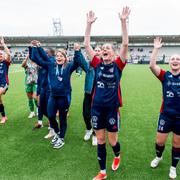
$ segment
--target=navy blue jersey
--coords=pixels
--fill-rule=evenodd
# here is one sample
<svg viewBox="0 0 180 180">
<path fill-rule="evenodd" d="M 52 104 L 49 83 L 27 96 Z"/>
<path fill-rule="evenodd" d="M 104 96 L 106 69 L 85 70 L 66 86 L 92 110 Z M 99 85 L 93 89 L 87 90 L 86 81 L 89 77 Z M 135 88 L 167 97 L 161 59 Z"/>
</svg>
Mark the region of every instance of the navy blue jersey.
<svg viewBox="0 0 180 180">
<path fill-rule="evenodd" d="M 70 94 L 71 94 L 71 87 L 70 78 L 73 71 L 79 66 L 81 61 L 80 56 L 81 52 L 79 51 L 75 51 L 74 60 L 73 62 L 65 64 L 66 65 L 59 65 L 55 62 L 48 61 L 44 61 L 42 57 L 40 56 L 37 48 L 35 47 L 31 48 L 31 46 L 29 50 L 31 59 L 40 66 L 47 70 L 48 72 L 48 82 L 50 90 L 50 94 L 53 96 L 66 96 Z"/>
<path fill-rule="evenodd" d="M 8 84 L 9 86 L 8 72 L 9 67 L 10 63 L 4 60 L 5 61 L 1 61 L 0 64 L 0 84 Z"/>
<path fill-rule="evenodd" d="M 100 59 L 95 56 L 91 62 L 91 66 L 94 67 L 95 71 L 95 81 L 94 88 L 93 101 L 93 105 L 102 106 L 110 106 L 117 107 L 122 106 L 122 102 L 120 85 L 120 81 L 122 73 L 122 71 L 126 63 L 122 62 L 122 61 L 119 56 L 117 59 L 110 64 L 104 64 L 101 59 Z"/>
<path fill-rule="evenodd" d="M 48 74 L 47 70 L 41 67 L 38 72 L 38 80 L 37 84 L 40 91 L 43 90 L 47 91 L 49 90 L 48 79 Z M 46 52 L 44 51 L 42 47 L 38 47 L 38 52 L 43 59 L 48 62 L 48 61 L 51 62 L 55 62 L 55 57 L 53 56 L 48 56 Z"/>
<path fill-rule="evenodd" d="M 41 67 L 38 69 L 38 74 L 37 87 L 39 94 L 41 90 L 42 89 L 46 89 L 48 87 L 47 74 L 47 70 Z"/>
<path fill-rule="evenodd" d="M 161 108 L 161 113 L 175 117 L 180 117 L 180 74 L 176 75 L 173 75 L 171 72 L 167 71 L 167 72 L 161 69 L 160 74 L 157 78 L 162 82 L 163 100 L 163 102 Z"/>
</svg>

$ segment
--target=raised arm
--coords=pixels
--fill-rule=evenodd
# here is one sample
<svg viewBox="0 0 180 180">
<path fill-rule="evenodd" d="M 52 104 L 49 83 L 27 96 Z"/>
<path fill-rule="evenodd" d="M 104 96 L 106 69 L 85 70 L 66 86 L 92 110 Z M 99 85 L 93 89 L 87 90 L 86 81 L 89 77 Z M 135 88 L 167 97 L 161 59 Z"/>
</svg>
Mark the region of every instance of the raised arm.
<svg viewBox="0 0 180 180">
<path fill-rule="evenodd" d="M 47 54 L 41 46 L 41 45 L 40 41 L 36 40 L 32 40 L 34 41 L 31 41 L 32 46 L 38 47 L 37 48 L 37 49 L 39 53 L 39 54 L 42 58 L 44 61 L 51 62 L 51 61 Z"/>
<path fill-rule="evenodd" d="M 38 47 L 38 51 L 40 55 L 43 59 L 44 61 L 51 62 L 51 61 L 47 54 L 42 47 Z"/>
<path fill-rule="evenodd" d="M 84 55 L 82 54 L 80 45 L 78 43 L 74 43 L 74 51 L 78 51 L 78 57 L 76 61 L 77 61 L 79 66 L 86 72 L 87 72 L 89 68 L 89 64 L 85 59 Z"/>
<path fill-rule="evenodd" d="M 11 63 L 11 58 L 10 51 L 6 45 L 4 41 L 4 39 L 5 38 L 1 37 L 0 42 L 3 47 L 6 54 L 5 59 L 6 62 Z"/>
<path fill-rule="evenodd" d="M 162 47 L 163 43 L 161 42 L 162 40 L 161 38 L 157 37 L 154 39 L 154 48 L 151 55 L 150 60 L 149 68 L 150 68 L 154 75 L 159 76 L 160 74 L 160 70 L 161 70 L 159 66 L 156 64 L 158 52 L 161 47 Z"/>
<path fill-rule="evenodd" d="M 120 50 L 120 57 L 122 61 L 125 61 L 127 59 L 128 47 L 129 40 L 128 36 L 127 23 L 128 18 L 130 13 L 130 11 L 129 7 L 124 7 L 122 13 L 119 13 L 119 17 L 121 21 L 122 37 L 122 42 Z"/>
<path fill-rule="evenodd" d="M 93 11 L 89 11 L 91 12 L 87 13 L 87 23 L 85 33 L 84 43 L 86 52 L 91 59 L 93 58 L 95 54 L 93 49 L 92 48 L 90 44 L 90 38 L 91 28 L 92 24 L 96 21 L 97 17 L 95 17 L 95 13 Z"/>
<path fill-rule="evenodd" d="M 74 54 L 73 63 L 71 68 L 71 72 L 72 72 L 80 66 L 82 69 L 83 67 L 83 69 L 86 73 L 88 69 L 88 64 L 85 59 L 81 51 L 81 48 L 79 44 L 77 43 L 75 43 L 74 46 Z"/>
<path fill-rule="evenodd" d="M 37 47 L 29 47 L 29 55 L 30 59 L 38 65 L 46 69 L 48 68 L 49 62 L 44 61 L 40 55 L 39 54 Z"/>
<path fill-rule="evenodd" d="M 23 61 L 21 65 L 23 68 L 26 68 L 27 64 L 27 61 L 29 57 L 29 55 L 27 55 Z"/>
</svg>

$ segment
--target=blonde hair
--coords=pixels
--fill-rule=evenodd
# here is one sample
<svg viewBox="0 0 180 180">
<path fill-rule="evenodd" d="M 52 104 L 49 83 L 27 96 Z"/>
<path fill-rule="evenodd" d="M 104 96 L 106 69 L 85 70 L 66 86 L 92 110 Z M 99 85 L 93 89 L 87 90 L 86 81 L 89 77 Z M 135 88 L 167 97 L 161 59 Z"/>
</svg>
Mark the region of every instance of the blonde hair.
<svg viewBox="0 0 180 180">
<path fill-rule="evenodd" d="M 67 51 L 66 50 L 61 48 L 62 49 L 57 49 L 56 51 L 56 55 L 59 51 L 67 60 Z"/>
</svg>

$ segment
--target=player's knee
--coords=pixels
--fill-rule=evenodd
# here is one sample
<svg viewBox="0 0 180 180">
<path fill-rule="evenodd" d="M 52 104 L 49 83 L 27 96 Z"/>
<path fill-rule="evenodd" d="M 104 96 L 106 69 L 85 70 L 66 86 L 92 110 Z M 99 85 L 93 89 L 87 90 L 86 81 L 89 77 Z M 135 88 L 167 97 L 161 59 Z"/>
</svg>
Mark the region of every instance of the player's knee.
<svg viewBox="0 0 180 180">
<path fill-rule="evenodd" d="M 97 137 L 98 144 L 105 144 L 106 141 L 105 138 L 99 137 Z"/>
<path fill-rule="evenodd" d="M 156 144 L 160 146 L 164 146 L 165 145 L 165 141 L 160 139 L 157 139 L 156 142 Z"/>
<path fill-rule="evenodd" d="M 180 138 L 173 138 L 173 139 L 172 143 L 173 147 L 178 148 L 180 148 Z"/>
<path fill-rule="evenodd" d="M 117 142 L 117 140 L 115 139 L 109 139 L 109 143 L 111 146 L 115 146 Z"/>
</svg>

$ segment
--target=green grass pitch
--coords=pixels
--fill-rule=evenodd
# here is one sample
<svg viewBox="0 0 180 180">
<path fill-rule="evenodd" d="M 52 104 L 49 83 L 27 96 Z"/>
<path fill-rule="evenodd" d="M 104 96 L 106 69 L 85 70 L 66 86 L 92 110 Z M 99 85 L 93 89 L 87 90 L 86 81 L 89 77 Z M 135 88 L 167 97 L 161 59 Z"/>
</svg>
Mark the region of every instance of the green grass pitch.
<svg viewBox="0 0 180 180">
<path fill-rule="evenodd" d="M 43 138 L 48 133 L 47 126 L 37 131 L 31 131 L 37 118 L 29 119 L 27 117 L 29 112 L 24 87 L 24 72 L 20 65 L 11 65 L 9 74 L 10 80 L 10 86 L 8 91 L 3 98 L 8 118 L 7 124 L 0 126 L 0 180 L 91 180 L 99 170 L 96 153 L 96 147 L 92 147 L 91 142 L 84 142 L 83 139 L 85 128 L 84 122 L 82 116 L 82 104 L 83 98 L 84 76 L 79 77 L 74 73 L 72 76 L 72 101 L 70 109 L 70 115 L 68 119 L 68 127 L 65 139 L 65 146 L 58 150 L 53 149 L 49 141 Z M 150 162 L 155 156 L 155 152 L 154 147 L 157 122 L 161 101 L 161 84 L 153 75 L 150 71 L 147 65 L 127 65 L 123 73 L 121 82 L 123 99 L 123 108 L 121 108 L 121 126 L 119 134 L 119 139 L 121 143 L 121 153 L 122 161 L 119 169 L 116 173 L 111 171 L 111 166 L 113 155 L 111 148 L 107 143 L 107 169 L 108 179 L 115 180 L 121 179 L 124 180 L 163 180 L 168 179 L 169 168 L 171 164 L 171 134 L 168 140 L 164 154 L 164 158 L 158 169 L 150 169 Z M 180 178 L 180 169 L 178 166 L 177 171 Z M 168 69 L 168 65 L 164 65 L 164 69 Z M 44 119 L 44 123 L 47 123 L 47 119 Z"/>
</svg>

